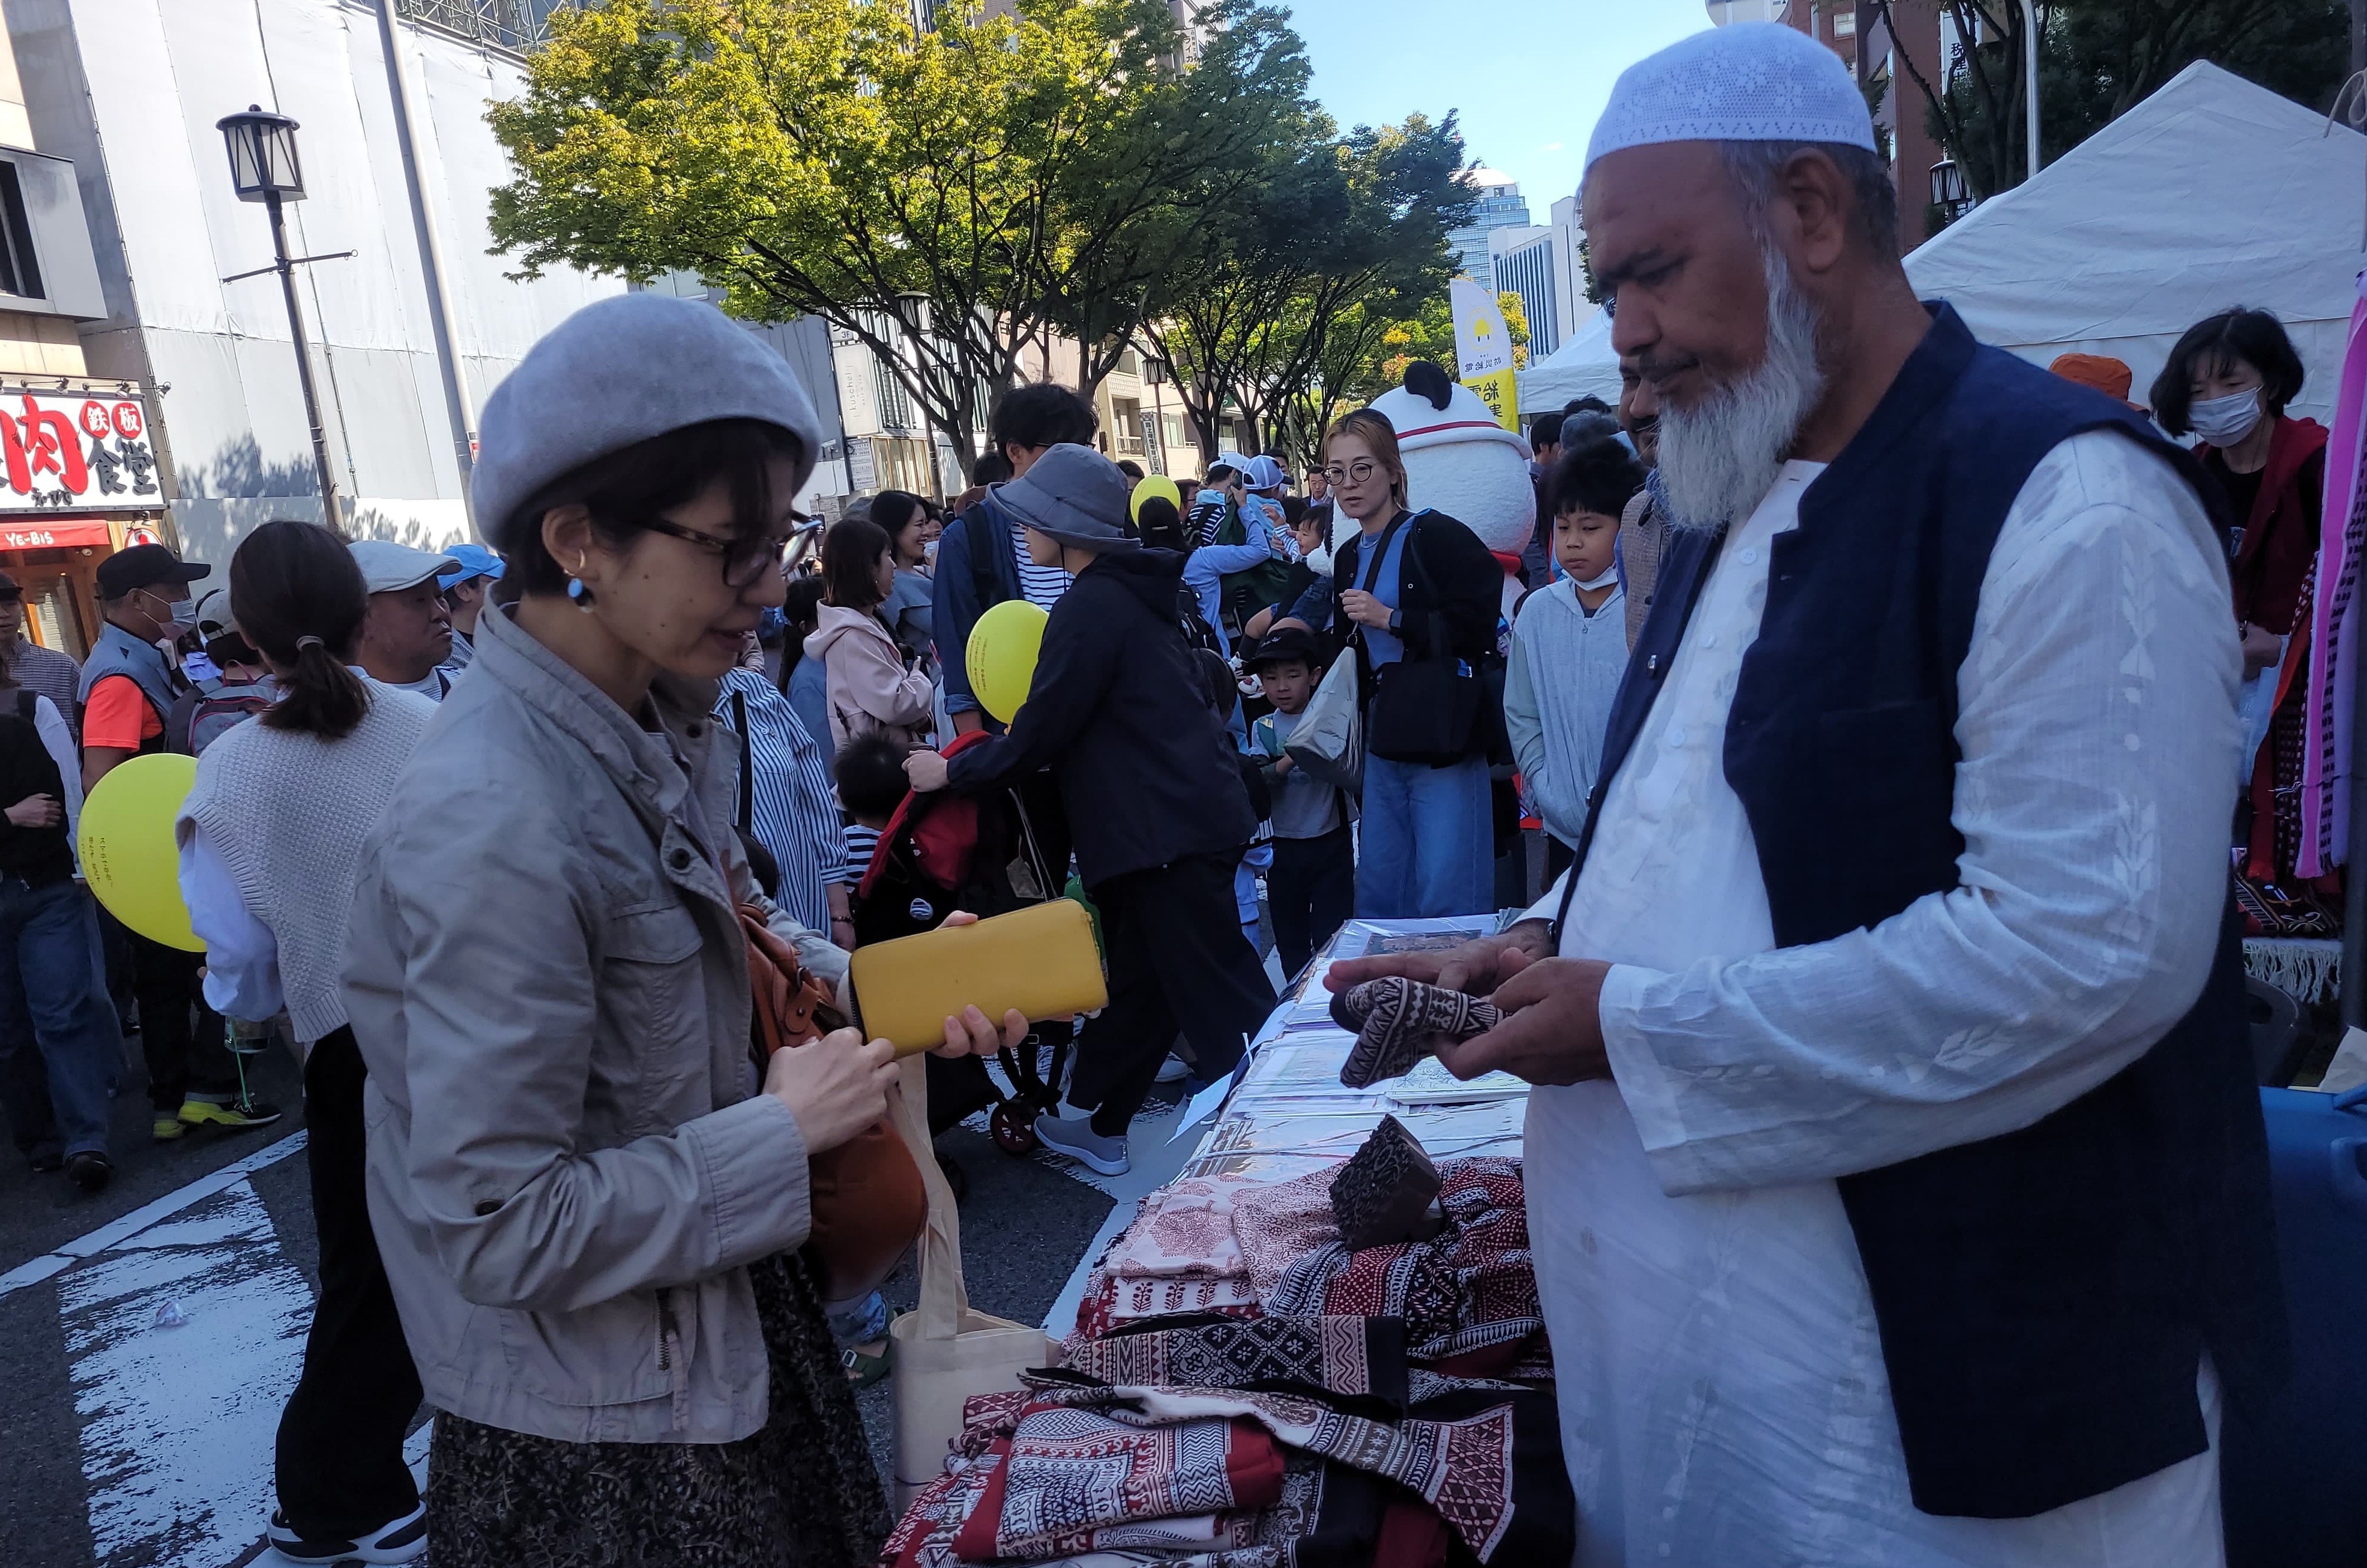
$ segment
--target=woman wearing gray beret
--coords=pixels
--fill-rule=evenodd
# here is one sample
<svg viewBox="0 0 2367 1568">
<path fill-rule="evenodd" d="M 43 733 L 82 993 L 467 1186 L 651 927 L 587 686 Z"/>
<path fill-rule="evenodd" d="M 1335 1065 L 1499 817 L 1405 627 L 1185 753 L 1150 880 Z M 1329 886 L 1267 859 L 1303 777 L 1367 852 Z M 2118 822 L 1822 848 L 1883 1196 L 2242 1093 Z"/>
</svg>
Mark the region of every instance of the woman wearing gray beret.
<svg viewBox="0 0 2367 1568">
<path fill-rule="evenodd" d="M 471 490 L 477 517 L 521 588 L 514 608 L 482 612 L 472 667 L 424 734 L 365 853 L 347 949 L 347 1009 L 369 1074 L 369 1200 L 388 1275 L 436 1421 L 427 1503 L 428 1550 L 439 1568 L 515 1563 L 867 1564 L 889 1522 L 858 1415 L 799 1247 L 810 1229 L 808 1161 L 879 1119 L 897 1071 L 889 1046 L 846 1030 L 755 1065 L 739 906 L 758 904 L 814 972 L 843 987 L 847 956 L 763 903 L 732 830 L 736 748 L 710 720 L 717 682 L 784 588 L 779 565 L 820 440 L 810 403 L 782 361 L 710 306 L 637 293 L 588 306 L 539 342 L 487 402 Z M 948 1052 L 988 1051 L 1025 1033 L 1014 1014 L 999 1031 L 975 1010 L 948 1027 Z"/>
</svg>

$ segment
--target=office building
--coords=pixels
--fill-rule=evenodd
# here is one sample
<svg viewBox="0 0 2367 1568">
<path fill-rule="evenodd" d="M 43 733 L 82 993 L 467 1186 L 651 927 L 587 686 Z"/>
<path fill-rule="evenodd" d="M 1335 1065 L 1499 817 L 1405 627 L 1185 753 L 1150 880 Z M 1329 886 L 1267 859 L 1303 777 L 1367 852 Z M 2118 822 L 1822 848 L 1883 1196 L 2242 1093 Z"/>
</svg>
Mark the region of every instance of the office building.
<svg viewBox="0 0 2367 1568">
<path fill-rule="evenodd" d="M 1489 236 L 1490 230 L 1507 226 L 1528 226 L 1530 210 L 1516 184 L 1509 176 L 1489 168 L 1479 167 L 1463 172 L 1458 177 L 1472 187 L 1478 199 L 1470 224 L 1448 233 L 1448 244 L 1456 256 L 1459 270 L 1491 290 L 1495 288 Z"/>
</svg>

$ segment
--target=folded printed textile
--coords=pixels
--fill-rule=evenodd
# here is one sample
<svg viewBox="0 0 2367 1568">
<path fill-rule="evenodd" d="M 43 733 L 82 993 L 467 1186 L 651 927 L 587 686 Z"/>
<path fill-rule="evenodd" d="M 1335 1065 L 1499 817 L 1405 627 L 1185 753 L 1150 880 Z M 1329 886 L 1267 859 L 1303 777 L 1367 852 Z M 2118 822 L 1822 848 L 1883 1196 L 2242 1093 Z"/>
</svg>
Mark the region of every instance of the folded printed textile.
<svg viewBox="0 0 2367 1568">
<path fill-rule="evenodd" d="M 1271 1435 L 1255 1423 L 1215 1415 L 1153 1426 L 1127 1422 L 1097 1410 L 1038 1399 L 1021 1410 L 1011 1435 L 975 1462 L 989 1472 L 985 1486 L 954 1540 L 957 1555 L 968 1560 L 1048 1558 L 1093 1548 L 1098 1532 L 1147 1521 L 1264 1508 L 1279 1499 L 1283 1456 Z M 1250 1526 L 1238 1519 L 1229 1525 L 1242 1539 L 1207 1541 L 1211 1546 L 1253 1545 Z"/>
<path fill-rule="evenodd" d="M 1261 1300 L 1270 1297 L 1283 1274 L 1301 1257 L 1321 1246 L 1341 1240 L 1329 1190 L 1340 1166 L 1326 1165 L 1288 1180 L 1254 1188 L 1236 1196 L 1231 1207 L 1231 1224 L 1241 1265 Z"/>
<path fill-rule="evenodd" d="M 1062 1366 L 1108 1384 L 1184 1384 L 1234 1388 L 1288 1381 L 1341 1394 L 1377 1396 L 1402 1410 L 1408 1389 L 1404 1324 L 1397 1319 L 1353 1317 L 1263 1317 L 1246 1320 L 1209 1315 L 1151 1320 L 1118 1328 L 1100 1339 L 1072 1342 L 1062 1348 Z"/>
<path fill-rule="evenodd" d="M 1438 1165 L 1444 1228 L 1432 1240 L 1351 1251 L 1335 1240 L 1318 1246 L 1288 1267 L 1264 1299 L 1264 1312 L 1278 1316 L 1363 1315 L 1403 1318 L 1410 1358 L 1475 1376 L 1511 1370 L 1539 1376 L 1544 1328 L 1529 1244 L 1520 1162 L 1493 1156 L 1444 1161 Z"/>
<path fill-rule="evenodd" d="M 1478 1561 L 1521 1564 L 1568 1562 L 1575 1546 L 1574 1503 L 1561 1459 L 1554 1396 L 1543 1392 L 1458 1389 L 1421 1405 L 1407 1420 L 1390 1421 L 1343 1412 L 1316 1399 L 1275 1393 L 1194 1387 L 1078 1386 L 1063 1374 L 1026 1373 L 1034 1393 L 1025 1411 L 1053 1403 L 1098 1413 L 1117 1423 L 1153 1427 L 1218 1419 L 1256 1423 L 1282 1446 L 1395 1482 L 1429 1504 Z"/>
<path fill-rule="evenodd" d="M 1101 1540 L 1086 1550 L 1034 1561 L 1030 1568 L 1438 1568 L 1446 1563 L 1445 1528 L 1434 1511 L 1374 1474 L 1304 1454 L 1287 1455 L 1278 1501 L 1253 1515 L 1253 1541 L 1247 1546 L 1120 1545 Z M 881 1552 L 882 1568 L 962 1568 L 952 1541 L 983 1489 L 986 1475 L 954 1470 L 920 1492 Z M 1180 1532 L 1210 1517 L 1150 1522 Z"/>
<path fill-rule="evenodd" d="M 1100 1266 L 1113 1276 L 1218 1278 L 1244 1273 L 1230 1216 L 1238 1196 L 1259 1190 L 1254 1177 L 1237 1174 L 1179 1178 L 1145 1198 L 1135 1219 L 1103 1256 Z"/>
<path fill-rule="evenodd" d="M 1215 1278 L 1120 1277 L 1097 1267 L 1088 1278 L 1070 1344 L 1092 1340 L 1133 1323 L 1186 1313 L 1217 1313 L 1244 1318 L 1261 1315 L 1260 1297 L 1246 1274 Z"/>
</svg>

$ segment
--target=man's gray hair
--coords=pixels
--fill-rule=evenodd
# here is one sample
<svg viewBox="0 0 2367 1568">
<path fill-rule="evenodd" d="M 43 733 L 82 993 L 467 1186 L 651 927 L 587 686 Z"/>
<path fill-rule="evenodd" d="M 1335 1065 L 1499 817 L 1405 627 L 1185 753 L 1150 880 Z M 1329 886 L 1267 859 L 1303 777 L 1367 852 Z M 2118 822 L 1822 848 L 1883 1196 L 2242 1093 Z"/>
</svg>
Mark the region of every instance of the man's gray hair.
<svg viewBox="0 0 2367 1568">
<path fill-rule="evenodd" d="M 1764 213 L 1775 197 L 1775 179 L 1789 161 L 1804 152 L 1818 152 L 1830 158 L 1852 185 L 1857 206 L 1856 223 L 1861 236 L 1886 259 L 1898 256 L 1898 203 L 1890 168 L 1876 153 L 1851 144 L 1818 142 L 1722 141 L 1718 144 L 1727 167 L 1740 191 L 1752 233 L 1765 239 Z"/>
</svg>

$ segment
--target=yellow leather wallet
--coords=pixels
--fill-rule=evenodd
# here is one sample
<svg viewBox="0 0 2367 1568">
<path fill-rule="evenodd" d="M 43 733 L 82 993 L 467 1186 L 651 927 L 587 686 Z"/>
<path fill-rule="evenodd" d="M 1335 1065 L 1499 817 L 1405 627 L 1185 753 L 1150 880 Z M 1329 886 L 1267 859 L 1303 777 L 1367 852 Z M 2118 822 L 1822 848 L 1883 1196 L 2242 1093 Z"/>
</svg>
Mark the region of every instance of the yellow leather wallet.
<svg viewBox="0 0 2367 1568">
<path fill-rule="evenodd" d="M 973 1004 L 996 1021 L 1014 1007 L 1031 1021 L 1097 1010 L 1108 1004 L 1105 979 L 1087 910 L 1073 900 L 1059 898 L 960 927 L 946 927 L 858 949 L 852 955 L 850 980 L 866 1039 L 889 1039 L 900 1057 L 936 1047 L 944 1042 L 946 1019 Z"/>
</svg>

